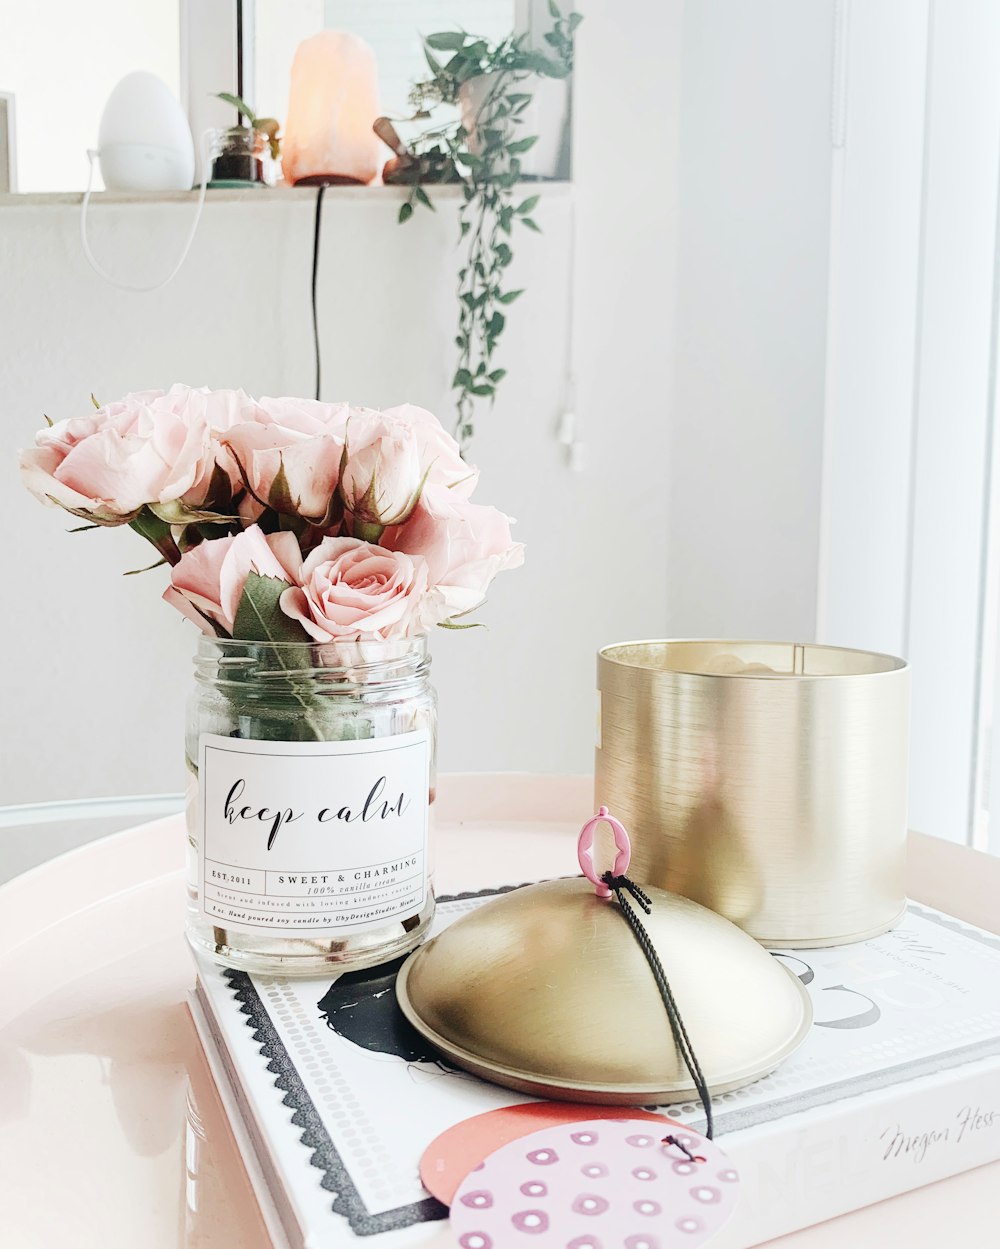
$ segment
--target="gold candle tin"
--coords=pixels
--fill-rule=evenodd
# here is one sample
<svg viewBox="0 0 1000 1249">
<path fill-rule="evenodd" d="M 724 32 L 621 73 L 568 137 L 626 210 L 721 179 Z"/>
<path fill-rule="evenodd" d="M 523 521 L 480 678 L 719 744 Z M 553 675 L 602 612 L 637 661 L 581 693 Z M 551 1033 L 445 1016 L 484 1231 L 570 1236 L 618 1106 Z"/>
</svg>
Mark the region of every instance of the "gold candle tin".
<svg viewBox="0 0 1000 1249">
<path fill-rule="evenodd" d="M 904 910 L 910 670 L 904 660 L 887 655 L 812 644 L 709 640 L 632 641 L 605 647 L 598 654 L 599 720 L 595 775 L 596 803 L 606 805 L 628 828 L 632 842 L 632 874 L 637 879 L 686 896 L 731 919 L 764 944 L 775 947 L 821 947 L 861 940 L 892 928 Z"/>
</svg>

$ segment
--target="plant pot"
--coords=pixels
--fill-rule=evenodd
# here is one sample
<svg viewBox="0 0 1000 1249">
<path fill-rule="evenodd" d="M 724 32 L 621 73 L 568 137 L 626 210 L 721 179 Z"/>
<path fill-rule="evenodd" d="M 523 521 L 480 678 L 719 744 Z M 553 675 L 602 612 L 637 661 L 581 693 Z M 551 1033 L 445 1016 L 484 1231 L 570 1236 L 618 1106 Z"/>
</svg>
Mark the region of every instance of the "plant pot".
<svg viewBox="0 0 1000 1249">
<path fill-rule="evenodd" d="M 262 186 L 266 185 L 264 161 L 267 144 L 267 136 L 251 127 L 238 126 L 216 131 L 212 134 L 210 157 L 210 187 L 225 187 Z"/>
<path fill-rule="evenodd" d="M 516 85 L 517 91 L 531 94 L 532 99 L 521 115 L 522 124 L 516 127 L 507 123 L 508 139 L 537 135 L 538 139 L 531 149 L 521 156 L 521 177 L 528 179 L 561 179 L 569 176 L 569 112 L 570 90 L 568 78 L 559 79 L 532 74 Z M 499 74 L 489 73 L 470 79 L 459 88 L 460 112 L 462 123 L 469 137 L 468 145 L 471 152 L 478 155 L 483 145 L 476 133 L 476 119 L 491 90 L 495 87 Z"/>
</svg>

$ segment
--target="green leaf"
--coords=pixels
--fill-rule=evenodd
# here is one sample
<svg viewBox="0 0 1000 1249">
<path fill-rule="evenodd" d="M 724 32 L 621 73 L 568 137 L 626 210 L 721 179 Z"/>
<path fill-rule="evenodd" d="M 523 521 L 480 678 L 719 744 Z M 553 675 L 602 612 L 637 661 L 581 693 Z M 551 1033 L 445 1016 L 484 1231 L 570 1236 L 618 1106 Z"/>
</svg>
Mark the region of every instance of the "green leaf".
<svg viewBox="0 0 1000 1249">
<path fill-rule="evenodd" d="M 524 289 L 522 288 L 503 293 L 497 296 L 498 302 L 506 305 L 514 302 L 518 297 L 524 293 Z"/>
<path fill-rule="evenodd" d="M 169 524 L 155 515 L 149 508 L 144 508 L 128 522 L 131 528 L 150 542 L 171 565 L 176 564 L 180 558 L 180 553 L 172 536 Z"/>
<path fill-rule="evenodd" d="M 286 616 L 280 607 L 280 597 L 289 588 L 289 584 L 275 577 L 263 577 L 252 571 L 248 577 L 238 605 L 234 625 L 233 638 L 245 641 L 279 643 L 309 642 L 310 638 L 300 623 Z"/>
<path fill-rule="evenodd" d="M 225 524 L 240 518 L 234 515 L 223 515 L 215 511 L 189 508 L 179 500 L 163 504 L 147 504 L 148 511 L 161 521 L 168 525 L 197 524 L 201 523 L 212 524 Z"/>
<path fill-rule="evenodd" d="M 251 126 L 255 126 L 257 120 L 254 112 L 241 97 L 228 92 L 220 92 L 215 95 L 220 99 L 237 109 L 240 114 L 243 115 Z"/>
<path fill-rule="evenodd" d="M 413 213 L 413 204 L 409 201 L 405 201 L 400 207 L 398 217 L 398 223 L 404 223 L 409 220 Z"/>
<path fill-rule="evenodd" d="M 521 215 L 529 213 L 534 209 L 539 202 L 541 197 L 540 195 L 532 195 L 520 203 L 515 210 L 517 214 Z"/>
<path fill-rule="evenodd" d="M 350 536 L 360 540 L 374 545 L 378 544 L 387 526 L 377 522 L 365 521 L 353 516 L 349 524 Z"/>
<path fill-rule="evenodd" d="M 280 515 L 284 514 L 296 516 L 300 514 L 299 501 L 292 494 L 290 485 L 284 467 L 282 455 L 279 451 L 279 467 L 272 480 L 266 502 L 268 506 Z"/>
<path fill-rule="evenodd" d="M 525 53 L 522 59 L 522 68 L 530 72 L 534 72 L 543 76 L 558 77 L 564 76 L 568 72 L 568 68 L 553 60 L 540 51 L 532 50 Z"/>
<path fill-rule="evenodd" d="M 509 265 L 513 257 L 512 249 L 506 244 L 501 242 L 495 246 L 495 256 L 498 265 L 502 267 Z"/>
<path fill-rule="evenodd" d="M 535 232 L 542 233 L 541 229 L 533 219 L 529 217 L 522 217 L 520 220 L 524 226 Z"/>
<path fill-rule="evenodd" d="M 471 387 L 471 391 L 474 395 L 481 396 L 492 396 L 494 392 L 494 386 L 487 384 L 484 384 Z"/>
<path fill-rule="evenodd" d="M 71 515 L 101 527 L 119 527 L 123 525 L 130 525 L 134 519 L 138 516 L 142 509 L 138 509 L 134 512 L 126 514 L 101 514 L 97 512 L 74 508 L 70 507 L 51 494 L 46 493 L 46 498 L 52 505 L 60 507 Z"/>
<path fill-rule="evenodd" d="M 456 51 L 464 48 L 466 40 L 466 35 L 459 32 L 438 32 L 426 37 L 424 41 L 426 47 L 439 51 Z"/>
<path fill-rule="evenodd" d="M 560 11 L 554 0 L 548 0 L 548 7 L 550 15 L 555 19 L 559 19 L 561 15 Z"/>
<path fill-rule="evenodd" d="M 568 22 L 569 33 L 572 35 L 583 20 L 583 14 L 578 12 L 574 12 L 569 15 Z"/>
<path fill-rule="evenodd" d="M 459 368 L 454 376 L 452 384 L 453 387 L 466 387 L 472 385 L 473 379 L 472 375 L 468 369 L 463 368 Z"/>
<path fill-rule="evenodd" d="M 423 47 L 424 55 L 428 65 L 432 73 L 436 78 L 441 72 L 441 64 L 433 56 L 430 50 L 427 46 L 425 41 Z"/>
<path fill-rule="evenodd" d="M 491 382 L 495 384 L 500 382 L 506 375 L 507 371 L 506 369 L 500 368 L 489 373 L 489 378 Z"/>
<path fill-rule="evenodd" d="M 130 570 L 121 575 L 125 576 L 137 575 L 144 572 L 150 571 L 167 563 L 166 558 L 161 558 L 153 563 L 142 568 Z"/>
<path fill-rule="evenodd" d="M 420 186 L 416 186 L 414 192 L 415 196 L 418 201 L 432 211 L 436 211 L 435 207 L 425 191 Z"/>
<path fill-rule="evenodd" d="M 538 140 L 538 136 L 529 136 L 508 144 L 507 149 L 508 153 L 513 154 L 519 154 L 527 152 Z"/>
</svg>

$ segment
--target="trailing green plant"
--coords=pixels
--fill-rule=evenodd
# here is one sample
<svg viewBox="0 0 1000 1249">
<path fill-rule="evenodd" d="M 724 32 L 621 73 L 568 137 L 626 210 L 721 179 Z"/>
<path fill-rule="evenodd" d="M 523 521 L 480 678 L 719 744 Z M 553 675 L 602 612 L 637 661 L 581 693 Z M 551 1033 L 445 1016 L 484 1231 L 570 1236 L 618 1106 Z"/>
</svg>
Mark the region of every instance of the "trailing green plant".
<svg viewBox="0 0 1000 1249">
<path fill-rule="evenodd" d="M 458 273 L 459 324 L 455 340 L 459 360 L 451 383 L 456 395 L 458 441 L 465 448 L 473 434 L 476 401 L 494 399 L 507 370 L 496 366 L 495 355 L 507 323 L 507 309 L 525 290 L 509 287 L 506 275 L 513 259 L 513 233 L 515 225 L 541 232 L 532 214 L 541 196 L 535 193 L 515 202 L 524 157 L 539 137 L 525 132 L 525 113 L 532 100 L 530 77 L 566 78 L 572 70 L 574 33 L 583 16 L 575 12 L 564 15 L 553 0 L 548 0 L 554 27 L 543 36 L 549 51 L 529 47 L 528 34 L 512 34 L 496 44 L 463 31 L 434 33 L 424 39 L 424 51 L 431 76 L 414 84 L 410 96 L 414 120 L 432 120 L 438 107 L 465 105 L 465 116 L 425 128 L 387 180 L 412 187 L 398 214 L 401 223 L 411 218 L 417 204 L 434 209 L 424 184 L 451 181 L 461 182 L 460 239 L 467 242 Z M 486 77 L 480 101 L 471 116 L 473 82 Z"/>
<path fill-rule="evenodd" d="M 270 117 L 258 117 L 240 96 L 227 92 L 218 92 L 216 97 L 235 107 L 250 127 L 262 133 L 267 137 L 272 160 L 278 160 L 280 156 L 280 124 L 277 119 Z"/>
</svg>

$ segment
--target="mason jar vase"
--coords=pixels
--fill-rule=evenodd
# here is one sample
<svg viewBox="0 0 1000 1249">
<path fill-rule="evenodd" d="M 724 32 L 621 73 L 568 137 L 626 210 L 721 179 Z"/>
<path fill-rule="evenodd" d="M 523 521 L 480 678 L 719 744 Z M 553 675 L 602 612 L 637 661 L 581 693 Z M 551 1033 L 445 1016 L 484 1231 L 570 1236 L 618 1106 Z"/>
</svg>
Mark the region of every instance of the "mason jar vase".
<svg viewBox="0 0 1000 1249">
<path fill-rule="evenodd" d="M 339 643 L 264 643 L 202 637 L 195 661 L 196 687 L 189 704 L 186 736 L 188 857 L 188 937 L 195 951 L 230 967 L 282 975 L 311 975 L 373 966 L 413 950 L 425 936 L 435 908 L 428 859 L 429 822 L 435 783 L 436 705 L 425 636 L 392 641 Z"/>
</svg>

